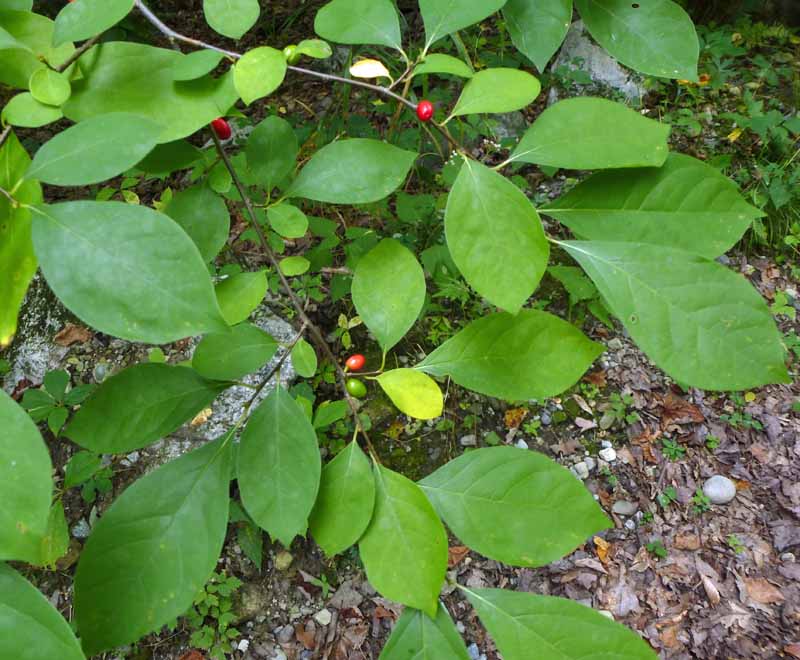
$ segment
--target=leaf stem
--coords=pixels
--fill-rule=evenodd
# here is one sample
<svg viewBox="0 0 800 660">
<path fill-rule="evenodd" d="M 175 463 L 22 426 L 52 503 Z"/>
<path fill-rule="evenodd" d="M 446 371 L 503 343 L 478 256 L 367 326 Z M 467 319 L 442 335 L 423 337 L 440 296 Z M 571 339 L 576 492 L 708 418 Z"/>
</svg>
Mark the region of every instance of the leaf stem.
<svg viewBox="0 0 800 660">
<path fill-rule="evenodd" d="M 54 68 L 55 71 L 62 74 L 68 67 L 78 59 L 87 51 L 93 47 L 99 40 L 102 35 L 98 34 L 85 42 L 73 52 L 71 56 L 60 65 Z"/>
</svg>

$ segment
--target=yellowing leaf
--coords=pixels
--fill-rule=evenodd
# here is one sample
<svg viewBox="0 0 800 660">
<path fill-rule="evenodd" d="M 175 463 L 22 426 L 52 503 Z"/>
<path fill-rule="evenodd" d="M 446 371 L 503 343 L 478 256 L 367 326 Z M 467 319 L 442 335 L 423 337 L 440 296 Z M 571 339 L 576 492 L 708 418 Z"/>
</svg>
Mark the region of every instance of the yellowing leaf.
<svg viewBox="0 0 800 660">
<path fill-rule="evenodd" d="M 744 133 L 742 128 L 735 128 L 727 137 L 728 141 L 732 143 L 738 140 L 740 136 Z"/>
<path fill-rule="evenodd" d="M 419 419 L 433 419 L 440 416 L 443 410 L 443 397 L 441 391 L 435 381 L 424 373 L 411 369 L 396 369 L 384 373 L 377 377 L 378 382 L 397 408 L 407 415 Z"/>
<path fill-rule="evenodd" d="M 366 79 L 373 78 L 380 78 L 384 77 L 392 80 L 391 74 L 382 62 L 374 59 L 363 59 L 350 66 L 350 73 L 353 77 Z"/>
</svg>

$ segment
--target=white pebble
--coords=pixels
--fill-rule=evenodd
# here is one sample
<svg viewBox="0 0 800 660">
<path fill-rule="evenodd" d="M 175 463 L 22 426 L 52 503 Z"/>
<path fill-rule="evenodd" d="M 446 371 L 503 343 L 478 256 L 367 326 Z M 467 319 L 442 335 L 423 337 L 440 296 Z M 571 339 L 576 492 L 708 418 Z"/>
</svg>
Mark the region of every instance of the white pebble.
<svg viewBox="0 0 800 660">
<path fill-rule="evenodd" d="M 332 619 L 332 615 L 330 611 L 326 609 L 323 609 L 318 612 L 313 617 L 316 622 L 322 626 L 326 626 L 330 624 Z"/>
<path fill-rule="evenodd" d="M 609 463 L 616 461 L 617 455 L 615 449 L 612 447 L 603 448 L 599 453 L 600 458 Z"/>
<path fill-rule="evenodd" d="M 731 502 L 736 497 L 736 486 L 734 482 L 725 476 L 719 475 L 714 475 L 705 482 L 703 486 L 703 492 L 709 499 L 711 503 L 719 505 Z"/>
</svg>

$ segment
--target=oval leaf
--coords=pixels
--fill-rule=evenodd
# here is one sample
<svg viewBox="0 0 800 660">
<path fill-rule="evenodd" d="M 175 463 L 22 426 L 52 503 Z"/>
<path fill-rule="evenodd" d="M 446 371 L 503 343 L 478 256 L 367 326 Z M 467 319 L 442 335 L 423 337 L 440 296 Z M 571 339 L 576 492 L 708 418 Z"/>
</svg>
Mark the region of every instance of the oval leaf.
<svg viewBox="0 0 800 660">
<path fill-rule="evenodd" d="M 206 127 L 214 119 L 225 114 L 238 98 L 230 72 L 217 79 L 207 76 L 194 80 L 176 83 L 173 78 L 173 68 L 184 56 L 179 52 L 131 42 L 106 42 L 91 49 L 79 59 L 80 69 L 90 74 L 72 82 L 73 92 L 69 100 L 62 108 L 65 116 L 76 122 L 82 122 L 91 117 L 112 113 L 127 112 L 146 118 L 161 125 L 162 131 L 158 139 L 160 143 L 176 141 Z M 129 144 L 127 140 L 119 144 Z"/>
<path fill-rule="evenodd" d="M 220 554 L 227 530 L 230 472 L 230 439 L 228 435 L 160 467 L 137 481 L 120 496 L 96 524 L 80 556 L 75 579 L 75 609 L 78 628 L 85 651 L 89 656 L 135 641 L 184 614 L 213 572 Z"/>
<path fill-rule="evenodd" d="M 111 28 L 128 15 L 133 7 L 134 0 L 81 0 L 69 2 L 64 5 L 56 18 L 54 27 L 53 42 L 56 47 L 68 42 L 87 40 Z"/>
<path fill-rule="evenodd" d="M 64 432 L 66 436 L 87 449 L 106 454 L 131 452 L 146 446 L 168 435 L 209 405 L 226 385 L 206 381 L 190 368 L 154 363 L 146 363 L 127 368 L 103 382 L 80 408 Z"/>
<path fill-rule="evenodd" d="M 352 284 L 353 302 L 360 317 L 379 342 L 384 351 L 388 351 L 402 339 L 417 319 L 424 305 L 426 290 L 424 272 L 414 255 L 395 239 L 385 239 L 358 261 Z"/>
<path fill-rule="evenodd" d="M 281 260 L 279 265 L 282 273 L 288 277 L 292 277 L 301 275 L 307 272 L 310 267 L 310 263 L 306 258 L 299 256 L 291 256 Z"/>
<path fill-rule="evenodd" d="M 278 386 L 259 406 L 251 416 L 242 435 L 238 457 L 238 480 L 244 507 L 256 523 L 287 548 L 295 537 L 305 533 L 320 484 L 321 461 L 315 432 L 302 409 L 282 387 Z"/>
<path fill-rule="evenodd" d="M 0 637 L 0 657 L 18 659 L 35 657 L 40 658 L 57 658 L 61 660 L 85 660 L 82 650 L 69 625 L 58 612 L 39 591 L 18 573 L 4 564 L 0 564 L 0 629 L 7 632 Z"/>
<path fill-rule="evenodd" d="M 133 341 L 161 344 L 203 332 L 228 330 L 216 301 L 207 268 L 194 244 L 182 229 L 168 217 L 144 207 L 118 202 L 68 202 L 39 208 L 33 219 L 33 242 L 43 272 L 49 285 L 66 307 L 88 324 L 105 333 Z"/>
<path fill-rule="evenodd" d="M 29 128 L 37 128 L 59 120 L 63 117 L 60 108 L 46 105 L 39 102 L 28 91 L 16 95 L 5 105 L 0 116 L 2 121 L 14 126 Z"/>
<path fill-rule="evenodd" d="M 292 363 L 298 375 L 304 378 L 311 378 L 315 375 L 317 368 L 317 357 L 313 347 L 304 339 L 300 339 L 295 345 L 291 352 Z"/>
<path fill-rule="evenodd" d="M 326 59 L 332 56 L 333 52 L 331 46 L 325 41 L 318 39 L 303 39 L 297 46 L 295 52 L 300 55 L 305 55 L 317 59 Z"/>
<path fill-rule="evenodd" d="M 374 467 L 376 490 L 375 509 L 369 527 L 359 543 L 360 554 L 370 583 L 385 597 L 421 610 L 434 618 L 438 607 L 438 597 L 444 581 L 448 558 L 447 536 L 443 526 L 430 503 L 418 486 L 404 476 L 378 465 Z"/>
<path fill-rule="evenodd" d="M 354 138 L 341 140 L 327 145 L 314 154 L 286 193 L 286 197 L 300 197 L 316 201 L 339 204 L 362 204 L 378 201 L 386 197 L 402 185 L 418 154 L 372 139 Z"/>
<path fill-rule="evenodd" d="M 566 469 L 543 455 L 528 450 L 502 446 L 473 450 L 446 464 L 420 482 L 420 486 L 453 533 L 467 546 L 489 558 L 516 566 L 542 566 L 563 557 L 585 542 L 588 537 L 612 525 L 584 485 Z"/>
<path fill-rule="evenodd" d="M 413 76 L 428 74 L 446 74 L 453 75 L 464 78 L 470 78 L 475 74 L 464 61 L 449 55 L 434 53 L 426 56 L 423 62 L 416 66 L 413 72 Z"/>
<path fill-rule="evenodd" d="M 279 117 L 272 116 L 265 119 L 257 125 L 250 135 L 245 148 L 247 165 L 252 174 L 266 189 L 270 190 L 276 186 L 291 173 L 294 167 L 298 151 L 298 143 L 296 135 L 289 122 Z"/>
<path fill-rule="evenodd" d="M 377 377 L 379 384 L 395 405 L 402 412 L 411 417 L 424 420 L 433 419 L 440 416 L 443 410 L 443 397 L 440 389 L 436 382 L 428 376 L 413 369 L 395 369 L 383 373 Z"/>
<path fill-rule="evenodd" d="M 445 217 L 445 228 L 448 247 L 455 263 L 469 284 L 491 303 L 515 314 L 532 294 L 545 272 L 549 256 L 549 246 L 536 211 L 523 192 L 506 178 L 476 161 L 466 160 L 449 195 Z"/>
<path fill-rule="evenodd" d="M 159 125 L 145 118 L 125 113 L 115 113 L 91 118 L 60 133 L 43 145 L 36 154 L 27 175 L 49 184 L 63 186 L 83 186 L 101 182 L 118 175 L 141 161 L 156 144 L 162 129 Z"/>
<path fill-rule="evenodd" d="M 202 185 L 197 185 L 176 194 L 164 208 L 163 212 L 177 222 L 195 243 L 205 263 L 213 261 L 227 241 L 230 230 L 230 215 L 224 200 L 209 187 Z"/>
<path fill-rule="evenodd" d="M 680 383 L 709 390 L 746 390 L 770 383 L 790 383 L 780 336 L 766 303 L 744 278 L 715 262 L 681 251 L 663 247 L 635 243 L 583 242 L 566 242 L 561 245 L 576 259 L 595 283 L 610 308 L 623 323 L 633 339 L 656 364 Z"/>
<path fill-rule="evenodd" d="M 438 39 L 481 21 L 500 9 L 505 4 L 506 0 L 419 0 L 419 5 L 422 15 L 426 34 L 425 51 Z"/>
<path fill-rule="evenodd" d="M 579 660 L 590 657 L 594 660 L 656 660 L 657 655 L 636 633 L 582 604 L 562 598 L 496 589 L 472 589 L 462 588 L 506 660 L 528 660 L 532 649 L 542 649 L 541 660 Z"/>
<path fill-rule="evenodd" d="M 544 72 L 549 61 L 563 42 L 572 21 L 573 7 L 573 0 L 538 0 L 534 2 L 527 0 L 510 0 L 503 6 L 503 15 L 514 46 L 532 61 L 540 72 Z"/>
<path fill-rule="evenodd" d="M 598 173 L 577 186 L 542 212 L 555 218 L 570 228 L 579 237 L 593 240 L 644 243 L 681 249 L 711 259 L 723 254 L 738 242 L 753 220 L 763 215 L 760 210 L 748 204 L 741 196 L 735 183 L 707 164 L 685 155 L 671 154 L 663 167 Z"/>
<path fill-rule="evenodd" d="M 286 59 L 282 52 L 276 49 L 264 46 L 249 51 L 234 65 L 234 82 L 238 93 L 247 106 L 254 101 L 269 95 L 277 89 L 283 81 L 287 68 Z"/>
<path fill-rule="evenodd" d="M 281 203 L 268 209 L 267 216 L 270 224 L 273 229 L 284 238 L 300 238 L 304 236 L 308 229 L 308 218 L 299 208 L 287 203 Z"/>
<path fill-rule="evenodd" d="M 65 75 L 48 68 L 42 68 L 35 71 L 31 76 L 29 84 L 30 92 L 34 99 L 44 104 L 54 106 L 59 106 L 65 102 L 69 97 L 71 93 L 71 87 L 69 81 Z"/>
<path fill-rule="evenodd" d="M 391 0 L 334 0 L 321 8 L 317 13 L 314 24 L 315 32 L 324 39 L 338 43 L 358 45 L 367 44 L 388 46 L 397 50 L 401 50 L 401 39 L 399 19 L 394 4 Z"/>
<path fill-rule="evenodd" d="M 211 72 L 218 66 L 224 55 L 216 51 L 206 49 L 197 51 L 187 54 L 173 65 L 173 80 L 180 81 L 195 80 Z"/>
<path fill-rule="evenodd" d="M 216 285 L 215 290 L 223 316 L 229 325 L 236 325 L 247 319 L 258 307 L 266 295 L 268 284 L 265 271 L 235 274 L 223 280 Z"/>
<path fill-rule="evenodd" d="M 398 620 L 378 660 L 469 660 L 470 656 L 449 614 L 443 605 L 439 603 L 436 618 L 432 619 L 421 611 L 410 608 L 406 608 Z"/>
<path fill-rule="evenodd" d="M 378 60 L 372 59 L 361 59 L 352 65 L 349 70 L 351 76 L 355 78 L 361 78 L 365 79 L 385 77 L 391 80 L 391 75 L 385 65 Z"/>
<path fill-rule="evenodd" d="M 206 335 L 196 348 L 192 358 L 192 367 L 203 377 L 216 380 L 236 380 L 258 370 L 274 356 L 277 350 L 277 343 L 268 333 L 253 325 L 244 323 L 235 327 L 229 332 Z"/>
<path fill-rule="evenodd" d="M 354 440 L 322 469 L 319 493 L 309 521 L 309 527 L 314 539 L 327 556 L 331 557 L 342 552 L 357 542 L 367 528 L 371 519 L 375 502 L 375 483 L 369 460 Z"/>
<path fill-rule="evenodd" d="M 27 413 L 0 388 L 0 427 L 4 430 L 0 437 L 0 500 L 4 504 L 0 508 L 0 560 L 22 560 L 37 563 L 39 559 L 39 545 L 47 529 L 52 493 L 52 467 L 49 454 L 36 426 Z"/>
<path fill-rule="evenodd" d="M 575 4 L 586 26 L 593 38 L 615 58 L 625 65 L 644 73 L 665 78 L 697 80 L 697 66 L 699 54 L 698 38 L 691 18 L 678 4 L 669 0 L 641 0 L 634 2 L 627 0 L 575 0 Z"/>
<path fill-rule="evenodd" d="M 667 140 L 670 130 L 669 126 L 644 117 L 637 112 L 621 104 L 604 99 L 587 97 L 562 100 L 546 109 L 524 135 L 509 160 L 572 169 L 594 169 L 644 167 L 661 167 L 668 156 Z"/>
<path fill-rule="evenodd" d="M 238 40 L 256 23 L 260 14 L 260 6 L 258 0 L 203 0 L 203 7 L 205 18 L 210 27 L 221 35 Z"/>
<path fill-rule="evenodd" d="M 541 90 L 541 84 L 534 76 L 521 70 L 506 68 L 492 68 L 478 72 L 467 83 L 451 115 L 456 116 L 485 113 L 505 113 L 521 109 L 533 102 Z"/>
<path fill-rule="evenodd" d="M 591 364 L 603 351 L 603 345 L 591 341 L 572 325 L 550 314 L 535 310 L 523 310 L 516 317 L 509 314 L 494 314 L 473 322 L 430 354 L 417 368 L 435 376 L 450 376 L 459 385 L 480 393 L 512 401 L 547 398 L 561 393 L 576 383 Z"/>
</svg>

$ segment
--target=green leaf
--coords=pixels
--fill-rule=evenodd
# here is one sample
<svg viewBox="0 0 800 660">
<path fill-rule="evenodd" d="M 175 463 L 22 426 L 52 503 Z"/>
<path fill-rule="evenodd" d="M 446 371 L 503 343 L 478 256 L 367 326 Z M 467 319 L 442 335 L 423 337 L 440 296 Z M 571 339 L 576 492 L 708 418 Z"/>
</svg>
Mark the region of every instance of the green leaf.
<svg viewBox="0 0 800 660">
<path fill-rule="evenodd" d="M 298 208 L 288 203 L 281 203 L 277 205 L 270 207 L 267 212 L 269 222 L 273 229 L 284 238 L 299 238 L 303 237 L 308 229 L 308 219 L 304 213 Z"/>
<path fill-rule="evenodd" d="M 249 51 L 234 65 L 234 82 L 238 93 L 246 105 L 250 105 L 254 101 L 269 95 L 277 89 L 283 81 L 287 68 L 286 59 L 282 52 L 270 47 L 264 46 Z"/>
<path fill-rule="evenodd" d="M 613 171 L 598 173 L 585 181 L 542 211 L 569 227 L 578 236 L 592 240 L 647 243 L 680 249 L 712 259 L 724 253 L 738 242 L 753 220 L 764 215 L 760 210 L 748 204 L 739 193 L 736 185 L 714 168 L 686 155 L 671 154 L 661 169 L 650 168 L 631 171 Z"/>
<path fill-rule="evenodd" d="M 80 556 L 75 579 L 75 604 L 76 618 L 84 649 L 89 656 L 136 641 L 185 613 L 214 570 L 225 538 L 228 518 L 228 494 L 230 478 L 230 434 L 160 467 L 137 481 L 121 495 L 97 522 Z"/>
<path fill-rule="evenodd" d="M 241 38 L 257 21 L 260 15 L 260 6 L 258 0 L 203 0 L 204 15 L 209 26 L 221 35 L 237 40 Z"/>
<path fill-rule="evenodd" d="M 333 0 L 321 8 L 316 15 L 314 25 L 315 32 L 324 39 L 339 43 L 357 45 L 367 44 L 387 46 L 401 51 L 401 37 L 399 19 L 392 0 Z"/>
<path fill-rule="evenodd" d="M 396 623 L 389 639 L 380 655 L 380 660 L 469 660 L 470 656 L 448 612 L 440 601 L 435 619 L 431 618 L 420 611 L 412 608 L 406 608 Z"/>
<path fill-rule="evenodd" d="M 595 660 L 656 660 L 656 654 L 636 633 L 582 604 L 562 598 L 498 589 L 469 589 L 461 587 L 477 611 L 481 621 L 496 642 L 498 649 L 506 660 L 528 660 L 532 649 L 536 649 L 539 660 L 578 660 L 589 657 Z"/>
<path fill-rule="evenodd" d="M 64 115 L 78 123 L 91 117 L 112 113 L 125 112 L 138 115 L 161 125 L 162 131 L 158 139 L 159 143 L 176 141 L 204 128 L 214 119 L 225 114 L 238 98 L 230 72 L 217 79 L 207 76 L 195 80 L 176 83 L 173 78 L 173 68 L 183 55 L 179 52 L 131 42 L 108 42 L 94 47 L 79 59 L 79 65 L 86 73 L 82 79 L 73 81 L 73 94 L 63 108 Z"/>
<path fill-rule="evenodd" d="M 224 200 L 207 186 L 196 185 L 175 195 L 162 211 L 177 222 L 192 239 L 198 248 L 203 259 L 207 263 L 213 261 L 226 242 L 230 231 L 230 215 Z"/>
<path fill-rule="evenodd" d="M 0 7 L 4 10 L 11 10 L 28 12 L 32 11 L 33 4 L 33 0 L 0 0 Z"/>
<path fill-rule="evenodd" d="M 183 140 L 157 145 L 141 162 L 136 165 L 137 169 L 141 170 L 151 175 L 162 177 L 179 170 L 187 169 L 202 157 L 202 152 L 193 145 Z"/>
<path fill-rule="evenodd" d="M 68 624 L 58 612 L 41 593 L 18 573 L 5 564 L 0 563 L 0 629 L 7 632 L 0 637 L 0 657 L 21 659 L 28 658 L 57 658 L 61 660 L 85 660 L 79 644 Z"/>
<path fill-rule="evenodd" d="M 39 103 L 28 91 L 16 95 L 5 105 L 0 116 L 2 120 L 13 126 L 28 128 L 37 128 L 59 120 L 64 116 L 59 108 Z"/>
<path fill-rule="evenodd" d="M 296 47 L 295 53 L 299 55 L 305 55 L 317 59 L 326 59 L 331 57 L 333 53 L 330 45 L 325 41 L 318 39 L 303 39 Z"/>
<path fill-rule="evenodd" d="M 483 113 L 505 113 L 521 109 L 533 102 L 541 90 L 541 84 L 535 77 L 524 71 L 508 68 L 492 68 L 477 72 L 467 83 L 451 114 L 451 117 Z"/>
<path fill-rule="evenodd" d="M 373 139 L 353 138 L 340 140 L 327 145 L 314 154 L 286 193 L 286 197 L 299 197 L 317 201 L 338 204 L 362 204 L 378 201 L 386 197 L 402 185 L 415 161 L 418 154 Z"/>
<path fill-rule="evenodd" d="M 45 68 L 44 61 L 55 67 L 61 65 L 71 56 L 75 49 L 70 42 L 57 48 L 53 46 L 53 21 L 44 16 L 26 11 L 18 11 L 6 10 L 5 5 L 0 11 L 0 23 L 5 33 L 18 42 L 18 48 L 0 51 L 0 83 L 5 83 L 10 86 L 23 89 L 27 88 L 30 77 L 34 71 Z"/>
<path fill-rule="evenodd" d="M 314 417 L 313 423 L 314 429 L 319 429 L 324 428 L 344 418 L 350 409 L 346 400 L 339 400 L 337 401 L 325 401 L 317 407 Z"/>
<path fill-rule="evenodd" d="M 47 68 L 43 68 L 35 70 L 30 78 L 29 85 L 30 91 L 35 100 L 47 105 L 56 106 L 62 105 L 71 95 L 71 86 L 66 76 L 51 69 Z"/>
<path fill-rule="evenodd" d="M 699 46 L 697 35 L 690 17 L 678 4 L 669 0 L 643 0 L 633 3 L 628 0 L 575 0 L 575 4 L 586 26 L 593 38 L 615 58 L 623 64 L 643 73 L 666 78 L 696 80 Z"/>
<path fill-rule="evenodd" d="M 26 208 L 13 208 L 10 202 L 4 195 L 0 195 L 0 290 L 4 291 L 0 299 L 0 349 L 10 344 L 17 327 L 17 314 L 31 280 L 37 269 L 37 262 L 31 238 L 31 212 Z M 30 158 L 12 131 L 0 149 L 0 189 L 15 190 L 14 196 L 17 201 L 27 204 L 35 204 L 43 201 L 40 183 L 34 180 L 21 181 L 30 163 Z"/>
<path fill-rule="evenodd" d="M 509 0 L 502 9 L 508 31 L 516 48 L 532 61 L 540 72 L 544 72 L 549 61 L 563 42 L 572 21 L 573 7 L 573 0 L 538 0 L 534 2 L 527 0 Z"/>
<path fill-rule="evenodd" d="M 46 531 L 42 539 L 40 549 L 40 556 L 36 564 L 47 567 L 54 567 L 57 561 L 66 554 L 69 547 L 70 537 L 62 500 L 57 500 L 51 508 Z"/>
<path fill-rule="evenodd" d="M 366 530 L 372 516 L 375 503 L 375 483 L 369 460 L 354 440 L 322 469 L 319 493 L 309 521 L 309 528 L 315 540 L 327 556 L 331 557 L 344 551 L 357 542 Z"/>
<path fill-rule="evenodd" d="M 386 371 L 377 377 L 377 381 L 385 392 L 400 411 L 413 418 L 427 420 L 441 416 L 443 409 L 443 396 L 439 387 L 435 381 L 420 371 L 404 368 Z"/>
<path fill-rule="evenodd" d="M 238 479 L 243 505 L 255 522 L 287 548 L 296 536 L 305 533 L 320 484 L 321 462 L 315 431 L 300 407 L 282 387 L 278 386 L 258 407 L 249 419 L 241 438 L 238 460 Z"/>
<path fill-rule="evenodd" d="M 237 542 L 245 554 L 255 565 L 260 571 L 263 561 L 263 533 L 261 529 L 252 523 L 248 522 L 247 524 L 241 525 L 237 528 Z"/>
<path fill-rule="evenodd" d="M 359 543 L 360 553 L 370 584 L 385 597 L 421 610 L 431 617 L 435 617 L 438 606 L 438 597 L 444 581 L 448 558 L 447 534 L 433 508 L 419 487 L 407 478 L 377 464 L 374 468 L 376 489 L 375 509 L 369 527 Z"/>
<path fill-rule="evenodd" d="M 39 207 L 33 221 L 33 242 L 43 272 L 49 285 L 64 305 L 86 323 L 107 334 L 134 341 L 161 344 L 208 331 L 223 331 L 228 328 L 221 315 L 207 269 L 196 247 L 187 234 L 170 218 L 145 207 L 117 202 L 90 202 L 82 201 Z"/>
<path fill-rule="evenodd" d="M 288 277 L 292 277 L 301 275 L 307 272 L 310 267 L 310 262 L 305 258 L 301 256 L 293 256 L 284 258 L 280 262 L 280 268 L 283 274 Z"/>
<path fill-rule="evenodd" d="M 102 466 L 102 457 L 90 451 L 81 450 L 74 454 L 67 463 L 64 469 L 65 477 L 64 484 L 64 488 L 71 488 L 82 484 L 93 476 Z"/>
<path fill-rule="evenodd" d="M 174 64 L 172 69 L 174 81 L 183 81 L 194 80 L 202 77 L 213 71 L 217 67 L 224 56 L 222 53 L 207 49 L 192 52 L 185 55 Z"/>
<path fill-rule="evenodd" d="M 780 337 L 766 303 L 744 278 L 715 262 L 675 249 L 637 243 L 581 242 L 560 243 L 580 264 L 595 283 L 611 310 L 623 323 L 633 339 L 654 362 L 680 383 L 709 390 L 746 390 L 770 383 L 790 383 L 784 360 Z"/>
<path fill-rule="evenodd" d="M 54 370 L 45 374 L 43 381 L 43 386 L 56 402 L 62 402 L 63 398 L 70 381 L 70 377 L 69 373 L 63 370 Z"/>
<path fill-rule="evenodd" d="M 159 125 L 147 119 L 129 113 L 114 113 L 88 119 L 63 131 L 44 144 L 37 152 L 26 176 L 54 185 L 65 186 L 82 186 L 101 182 L 118 175 L 142 160 L 155 146 L 162 129 Z"/>
<path fill-rule="evenodd" d="M 442 37 L 477 23 L 483 20 L 500 9 L 505 4 L 506 0 L 419 0 L 419 6 L 422 14 L 426 35 L 425 50 Z"/>
<path fill-rule="evenodd" d="M 86 40 L 111 28 L 128 15 L 133 7 L 133 0 L 79 0 L 66 3 L 55 19 L 53 42 L 56 47 L 68 42 Z"/>
<path fill-rule="evenodd" d="M 421 487 L 447 525 L 464 544 L 487 557 L 510 565 L 533 567 L 545 565 L 566 555 L 585 542 L 588 537 L 611 526 L 609 521 L 584 485 L 567 470 L 542 454 L 514 447 L 501 446 L 471 451 L 446 464 L 420 482 Z"/>
<path fill-rule="evenodd" d="M 424 273 L 414 254 L 395 239 L 385 239 L 360 259 L 355 270 L 352 286 L 353 302 L 360 317 L 379 342 L 384 351 L 388 351 L 402 339 L 418 318 L 425 302 L 426 288 Z"/>
<path fill-rule="evenodd" d="M 265 271 L 239 273 L 229 277 L 218 283 L 215 288 L 217 298 L 224 318 L 229 325 L 236 325 L 249 318 L 250 314 L 260 305 L 266 294 L 268 285 Z"/>
<path fill-rule="evenodd" d="M 512 313 L 517 313 L 536 288 L 545 271 L 549 257 L 549 246 L 536 211 L 522 191 L 506 178 L 476 161 L 466 160 L 449 195 L 445 218 L 445 227 L 447 242 L 452 258 L 467 281 L 477 292 L 492 303 Z"/>
<path fill-rule="evenodd" d="M 0 428 L 4 429 L 0 437 L 0 500 L 4 504 L 0 509 L 0 560 L 16 560 L 37 561 L 39 557 L 39 543 L 46 530 L 50 510 L 52 487 L 50 456 L 37 428 L 27 413 L 14 402 L 4 391 L 0 388 Z M 0 646 L 4 636 L 0 634 Z"/>
<path fill-rule="evenodd" d="M 288 121 L 276 116 L 272 116 L 265 119 L 257 125 L 250 135 L 245 148 L 247 165 L 254 177 L 260 181 L 264 188 L 271 190 L 290 174 L 295 166 L 298 149 L 298 143 L 296 135 Z"/>
<path fill-rule="evenodd" d="M 196 348 L 192 360 L 192 366 L 201 376 L 216 380 L 237 380 L 258 370 L 272 358 L 277 350 L 277 343 L 268 333 L 253 325 L 244 323 L 235 327 L 229 332 L 206 335 Z"/>
<path fill-rule="evenodd" d="M 577 382 L 590 365 L 604 350 L 602 345 L 591 341 L 572 325 L 550 314 L 534 310 L 524 310 L 515 317 L 508 314 L 493 314 L 473 322 L 430 354 L 416 368 L 435 376 L 449 376 L 459 385 L 480 393 L 512 401 L 542 399 L 559 394 Z"/>
<path fill-rule="evenodd" d="M 232 176 L 226 165 L 223 161 L 219 161 L 210 171 L 208 177 L 208 184 L 212 191 L 220 194 L 224 194 L 229 192 L 232 186 L 233 181 Z"/>
<path fill-rule="evenodd" d="M 414 77 L 425 74 L 446 74 L 453 75 L 464 78 L 469 78 L 473 77 L 474 73 L 464 61 L 446 54 L 433 53 L 426 56 L 422 63 L 416 66 L 413 72 Z"/>
<path fill-rule="evenodd" d="M 61 429 L 66 422 L 70 412 L 65 407 L 56 407 L 49 413 L 47 420 L 48 427 L 55 437 L 58 437 Z"/>
<path fill-rule="evenodd" d="M 573 305 L 579 302 L 592 299 L 597 297 L 598 293 L 597 289 L 588 277 L 579 268 L 570 266 L 556 266 L 548 266 L 547 273 L 561 283 L 567 291 L 569 296 L 569 304 Z"/>
<path fill-rule="evenodd" d="M 596 169 L 642 167 L 661 167 L 668 156 L 668 138 L 670 127 L 645 117 L 622 104 L 600 98 L 583 97 L 563 100 L 546 109 L 524 135 L 509 160 L 570 169 Z"/>
<path fill-rule="evenodd" d="M 144 363 L 127 368 L 103 382 L 77 412 L 65 431 L 66 436 L 83 447 L 99 453 L 126 453 L 142 448 L 170 434 L 210 404 L 219 393 L 225 389 L 225 385 L 206 381 L 191 369 L 156 363 Z"/>
<path fill-rule="evenodd" d="M 312 378 L 315 374 L 317 370 L 317 356 L 315 350 L 306 340 L 301 338 L 295 345 L 291 352 L 291 357 L 292 363 L 298 375 L 304 378 Z"/>
</svg>

